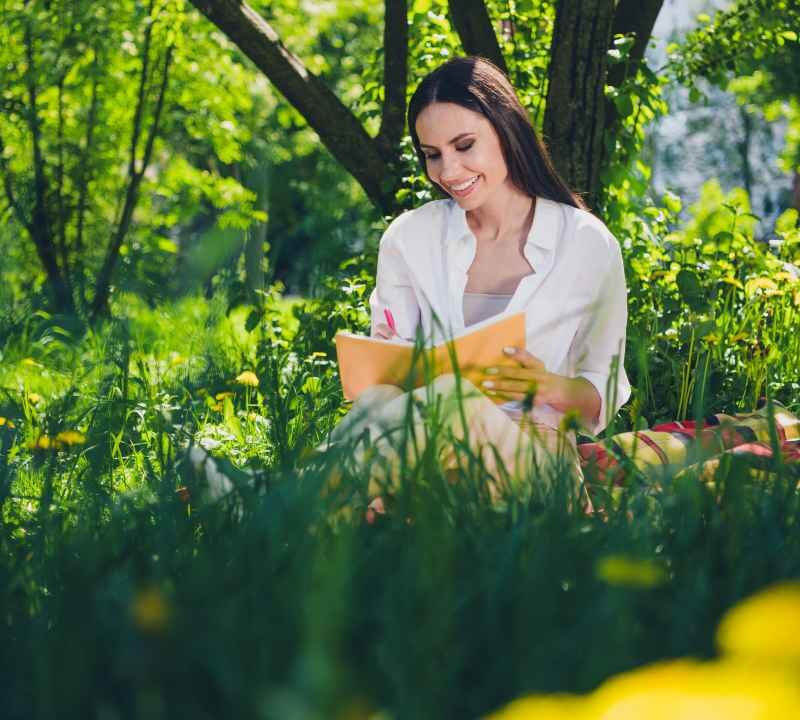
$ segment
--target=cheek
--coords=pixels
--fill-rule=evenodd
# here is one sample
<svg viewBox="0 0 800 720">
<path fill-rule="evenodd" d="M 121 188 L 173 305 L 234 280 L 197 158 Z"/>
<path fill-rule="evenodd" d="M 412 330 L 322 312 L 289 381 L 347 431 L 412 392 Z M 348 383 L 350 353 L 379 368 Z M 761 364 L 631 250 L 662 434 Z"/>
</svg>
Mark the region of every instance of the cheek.
<svg viewBox="0 0 800 720">
<path fill-rule="evenodd" d="M 427 173 L 430 180 L 438 185 L 439 181 L 441 168 L 439 163 L 433 163 L 427 162 L 426 167 Z"/>
<path fill-rule="evenodd" d="M 488 171 L 493 177 L 500 179 L 504 178 L 507 174 L 507 169 L 501 153 L 498 150 L 498 154 L 494 154 L 491 158 L 487 158 L 485 163 Z"/>
</svg>

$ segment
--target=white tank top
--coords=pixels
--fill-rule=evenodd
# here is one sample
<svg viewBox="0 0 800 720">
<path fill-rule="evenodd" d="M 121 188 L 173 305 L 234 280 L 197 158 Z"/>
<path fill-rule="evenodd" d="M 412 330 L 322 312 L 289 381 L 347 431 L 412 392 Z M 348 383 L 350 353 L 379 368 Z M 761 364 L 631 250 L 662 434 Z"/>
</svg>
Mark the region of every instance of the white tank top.
<svg viewBox="0 0 800 720">
<path fill-rule="evenodd" d="M 512 294 L 496 294 L 465 292 L 463 298 L 463 312 L 466 327 L 503 312 L 512 298 Z"/>
</svg>

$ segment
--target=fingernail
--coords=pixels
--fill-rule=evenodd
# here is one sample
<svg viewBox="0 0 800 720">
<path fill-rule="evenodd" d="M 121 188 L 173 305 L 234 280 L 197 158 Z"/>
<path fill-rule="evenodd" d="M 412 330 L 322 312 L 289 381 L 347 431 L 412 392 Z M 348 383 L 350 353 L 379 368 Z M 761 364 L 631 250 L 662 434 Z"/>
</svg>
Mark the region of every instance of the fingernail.
<svg viewBox="0 0 800 720">
<path fill-rule="evenodd" d="M 487 380 L 482 382 L 482 386 L 485 388 L 493 388 L 495 387 L 495 383 Z"/>
<path fill-rule="evenodd" d="M 490 375 L 495 375 L 499 373 L 498 368 L 494 367 L 489 367 L 491 368 L 486 368 L 485 373 L 485 374 Z"/>
<path fill-rule="evenodd" d="M 514 347 L 509 346 L 503 348 L 503 352 L 508 355 L 512 355 L 516 353 L 517 349 Z"/>
</svg>

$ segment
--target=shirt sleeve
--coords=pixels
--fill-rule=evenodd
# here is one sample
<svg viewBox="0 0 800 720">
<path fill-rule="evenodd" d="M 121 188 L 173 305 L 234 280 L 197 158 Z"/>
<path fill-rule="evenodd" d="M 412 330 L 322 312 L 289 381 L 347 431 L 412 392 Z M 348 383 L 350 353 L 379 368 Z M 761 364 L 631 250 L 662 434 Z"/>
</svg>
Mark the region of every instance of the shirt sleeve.
<svg viewBox="0 0 800 720">
<path fill-rule="evenodd" d="M 624 365 L 627 319 L 627 291 L 623 264 L 619 243 L 612 237 L 609 238 L 610 258 L 598 291 L 597 299 L 581 323 L 574 339 L 574 346 L 576 361 L 576 377 L 586 378 L 597 390 L 601 399 L 601 406 L 597 421 L 588 425 L 588 430 L 595 435 L 601 432 L 630 397 L 631 389 Z"/>
<path fill-rule="evenodd" d="M 384 233 L 380 241 L 376 277 L 376 285 L 369 299 L 371 315 L 371 335 L 375 337 L 377 324 L 386 322 L 384 310 L 391 310 L 399 336 L 407 340 L 414 340 L 420 317 L 420 309 L 411 279 L 409 269 L 399 249 L 399 227 L 396 219 Z"/>
</svg>

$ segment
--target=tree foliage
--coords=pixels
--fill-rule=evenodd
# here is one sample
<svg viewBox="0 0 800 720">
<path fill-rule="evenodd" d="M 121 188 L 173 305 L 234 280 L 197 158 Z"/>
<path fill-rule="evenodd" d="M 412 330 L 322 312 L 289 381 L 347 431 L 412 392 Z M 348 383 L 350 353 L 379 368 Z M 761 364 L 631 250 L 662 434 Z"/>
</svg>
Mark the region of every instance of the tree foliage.
<svg viewBox="0 0 800 720">
<path fill-rule="evenodd" d="M 205 34 L 197 34 L 195 16 L 186 14 L 182 0 L 152 0 L 146 4 L 129 0 L 110 7 L 89 2 L 6 2 L 0 34 L 0 63 L 4 69 L 0 126 L 0 174 L 3 186 L 2 211 L 34 244 L 57 310 L 93 315 L 105 312 L 119 262 L 134 267 L 145 255 L 174 254 L 177 249 L 174 228 L 191 206 L 193 196 L 222 212 L 221 224 L 246 225 L 259 216 L 253 207 L 253 196 L 236 181 L 211 170 L 215 160 L 227 164 L 241 156 L 241 147 L 252 131 L 236 122 L 236 114 L 247 111 L 253 102 L 242 86 L 243 75 L 225 54 L 217 51 L 218 62 L 200 72 L 195 53 L 217 48 Z M 236 90 L 228 95 L 218 93 L 225 86 Z M 147 231 L 131 234 L 136 223 Z"/>
</svg>

